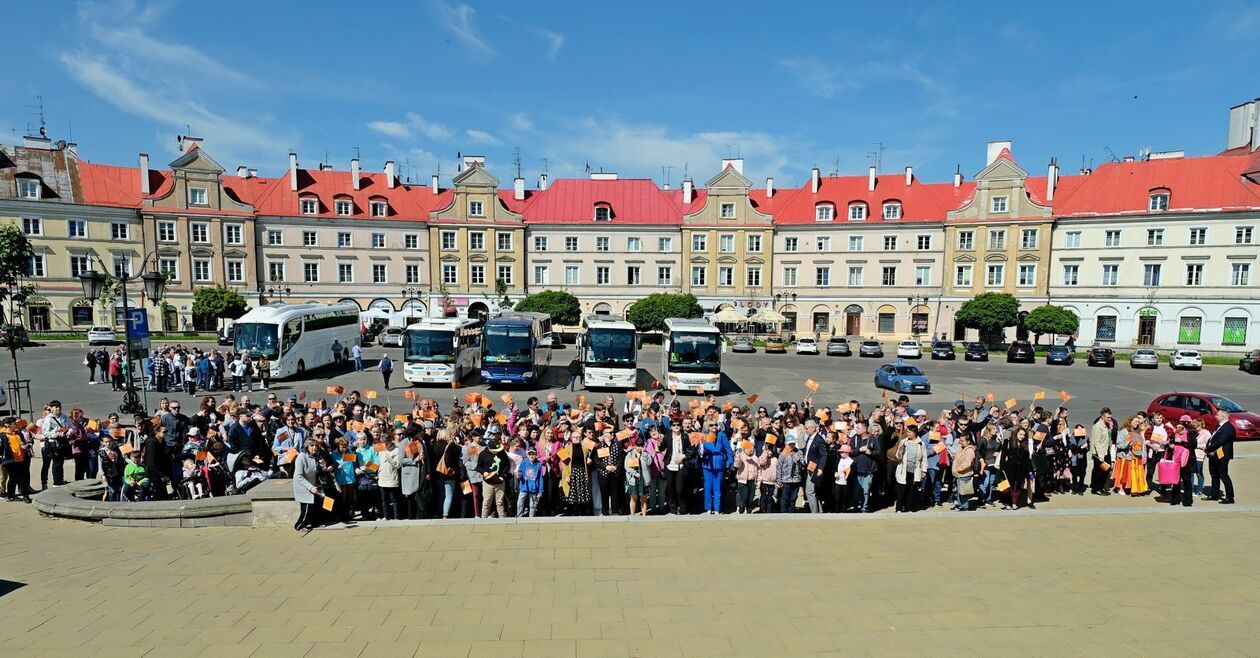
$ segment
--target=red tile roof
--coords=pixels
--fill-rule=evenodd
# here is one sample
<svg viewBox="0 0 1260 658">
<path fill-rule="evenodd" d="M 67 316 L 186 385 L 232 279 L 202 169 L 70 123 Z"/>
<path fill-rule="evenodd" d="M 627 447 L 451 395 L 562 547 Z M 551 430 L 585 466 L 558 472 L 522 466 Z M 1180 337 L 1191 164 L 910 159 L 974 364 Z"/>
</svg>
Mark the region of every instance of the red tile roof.
<svg viewBox="0 0 1260 658">
<path fill-rule="evenodd" d="M 868 204 L 868 217 L 863 223 L 882 222 L 882 209 L 884 201 L 899 201 L 902 205 L 902 218 L 895 222 L 944 221 L 947 209 L 935 188 L 944 185 L 953 191 L 952 184 L 925 185 L 915 178 L 908 187 L 902 175 L 877 176 L 876 190 L 868 191 L 868 176 L 831 176 L 822 178 L 818 193 L 813 193 L 809 182 L 775 205 L 775 224 L 826 224 L 848 222 L 848 206 L 855 201 Z M 821 203 L 832 203 L 835 207 L 835 219 L 832 223 L 816 221 L 816 206 Z"/>
<path fill-rule="evenodd" d="M 427 220 L 431 211 L 449 204 L 451 195 L 450 190 L 440 190 L 436 196 L 428 186 L 396 184 L 392 190 L 384 173 L 360 173 L 360 190 L 353 190 L 352 172 L 298 169 L 298 190 L 292 189 L 289 175 L 267 179 L 266 189 L 257 195 L 256 208 L 260 216 L 346 218 L 335 213 L 334 199 L 348 199 L 353 201 L 351 219 L 373 219 L 370 215 L 370 201 L 383 199 L 389 204 L 389 213 L 386 219 L 411 220 Z M 300 198 L 314 197 L 318 199 L 318 212 L 312 215 L 300 213 Z M 250 179 L 236 179 L 244 182 Z"/>
<path fill-rule="evenodd" d="M 146 200 L 160 198 L 168 195 L 173 185 L 173 178 L 170 171 L 151 169 L 149 173 L 151 194 L 145 196 L 140 189 L 140 171 L 138 167 L 130 167 L 89 163 L 80 161 L 79 165 L 84 204 L 116 207 L 137 208 L 144 206 Z M 269 179 L 241 179 L 224 175 L 223 180 L 227 193 L 241 203 L 251 204 L 261 188 L 266 185 Z M 246 211 L 220 210 L 200 208 L 178 209 L 180 214 L 196 214 L 241 216 L 253 214 Z"/>
<path fill-rule="evenodd" d="M 589 180 L 585 179 L 558 179 L 545 191 L 535 193 L 524 208 L 525 222 L 539 224 L 559 224 L 593 223 L 595 203 L 608 203 L 612 211 L 611 224 L 653 224 L 676 225 L 681 223 L 681 203 L 676 203 L 650 179 Z M 511 190 L 506 193 L 511 199 Z"/>
<path fill-rule="evenodd" d="M 1147 214 L 1150 192 L 1158 188 L 1167 188 L 1170 193 L 1168 212 L 1198 212 L 1207 211 L 1230 212 L 1260 209 L 1260 186 L 1241 177 L 1251 163 L 1249 155 L 1215 156 L 1104 163 L 1088 176 L 1080 176 L 1075 190 L 1056 202 L 1055 217 L 1066 217 Z"/>
</svg>

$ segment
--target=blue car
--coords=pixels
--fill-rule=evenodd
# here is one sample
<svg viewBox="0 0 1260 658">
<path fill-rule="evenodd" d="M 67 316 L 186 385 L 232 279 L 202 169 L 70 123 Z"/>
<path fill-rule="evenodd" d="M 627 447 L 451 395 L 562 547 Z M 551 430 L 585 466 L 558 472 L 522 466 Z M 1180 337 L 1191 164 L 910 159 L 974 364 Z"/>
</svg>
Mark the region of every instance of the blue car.
<svg viewBox="0 0 1260 658">
<path fill-rule="evenodd" d="M 1074 354 L 1064 346 L 1053 346 L 1048 349 L 1046 360 L 1046 364 L 1071 365 L 1074 363 Z"/>
<path fill-rule="evenodd" d="M 931 393 L 931 385 L 925 374 L 918 367 L 902 364 L 887 364 L 882 366 L 877 371 L 874 379 L 875 387 L 889 389 L 901 393 Z"/>
</svg>

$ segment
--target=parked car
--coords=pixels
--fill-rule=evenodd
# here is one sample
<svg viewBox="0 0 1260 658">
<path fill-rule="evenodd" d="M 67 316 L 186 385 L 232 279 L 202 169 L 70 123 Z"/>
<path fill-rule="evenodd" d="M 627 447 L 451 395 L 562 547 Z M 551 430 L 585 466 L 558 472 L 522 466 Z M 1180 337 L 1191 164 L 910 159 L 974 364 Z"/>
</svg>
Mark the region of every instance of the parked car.
<svg viewBox="0 0 1260 658">
<path fill-rule="evenodd" d="M 97 325 L 89 328 L 86 334 L 88 345 L 114 345 L 117 341 L 117 336 L 113 327 L 104 325 Z"/>
<path fill-rule="evenodd" d="M 731 351 L 734 352 L 755 353 L 756 351 L 755 347 L 751 338 L 747 337 L 735 337 L 732 342 Z"/>
<path fill-rule="evenodd" d="M 1065 346 L 1060 345 L 1050 346 L 1047 353 L 1046 360 L 1046 365 L 1072 365 L 1074 362 L 1074 353 Z"/>
<path fill-rule="evenodd" d="M 903 364 L 887 364 L 880 367 L 876 372 L 874 382 L 876 387 L 888 389 L 902 393 L 930 393 L 931 389 L 930 382 L 925 374 L 917 367 Z"/>
<path fill-rule="evenodd" d="M 811 337 L 800 337 L 795 344 L 795 350 L 797 354 L 811 354 L 816 355 L 819 353 L 817 341 Z"/>
<path fill-rule="evenodd" d="M 833 336 L 827 341 L 826 352 L 827 356 L 851 356 L 851 350 L 847 338 Z"/>
<path fill-rule="evenodd" d="M 1158 368 L 1159 360 L 1158 354 L 1153 349 L 1138 349 L 1130 356 L 1130 368 Z"/>
<path fill-rule="evenodd" d="M 955 360 L 956 356 L 953 343 L 948 341 L 938 341 L 932 344 L 931 357 L 932 360 Z"/>
<path fill-rule="evenodd" d="M 1114 367 L 1115 363 L 1115 351 L 1109 348 L 1104 348 L 1097 347 L 1089 349 L 1087 360 L 1087 365 L 1091 367 L 1096 366 Z"/>
<path fill-rule="evenodd" d="M 11 341 L 18 346 L 24 346 L 29 344 L 29 335 L 26 329 L 23 325 L 15 324 L 5 324 L 0 329 L 0 345 L 8 347 Z"/>
<path fill-rule="evenodd" d="M 767 353 L 786 353 L 786 345 L 784 339 L 780 337 L 769 337 L 765 339 L 764 351 Z"/>
<path fill-rule="evenodd" d="M 975 360 L 979 361 L 989 361 L 989 354 L 986 346 L 980 343 L 971 343 L 966 345 L 964 353 L 964 361 L 971 361 Z"/>
<path fill-rule="evenodd" d="M 1239 364 L 1239 369 L 1254 375 L 1260 374 L 1260 350 L 1254 350 L 1241 357 Z"/>
<path fill-rule="evenodd" d="M 1202 418 L 1208 430 L 1215 430 L 1218 423 L 1215 417 L 1216 410 L 1223 410 L 1227 412 L 1239 439 L 1260 439 L 1260 415 L 1246 410 L 1229 398 L 1209 393 L 1199 392 L 1177 392 L 1157 396 L 1148 407 L 1148 414 L 1160 410 L 1167 419 L 1177 419 L 1184 415 L 1188 415 L 1193 419 Z"/>
<path fill-rule="evenodd" d="M 921 346 L 917 341 L 911 340 L 903 340 L 898 343 L 897 350 L 897 356 L 900 358 L 922 358 L 922 351 Z"/>
<path fill-rule="evenodd" d="M 1201 370 L 1203 366 L 1203 362 L 1202 355 L 1196 351 L 1179 349 L 1173 351 L 1170 357 L 1170 368 L 1176 370 L 1184 368 Z"/>
<path fill-rule="evenodd" d="M 378 344 L 383 347 L 391 346 L 396 347 L 402 347 L 405 329 L 401 327 L 388 327 L 378 335 Z"/>
<path fill-rule="evenodd" d="M 1030 342 L 1017 340 L 1008 345 L 1007 355 L 1006 359 L 1008 363 L 1015 362 L 1024 362 L 1031 363 L 1035 362 L 1035 352 Z"/>
<path fill-rule="evenodd" d="M 859 350 L 859 357 L 883 357 L 882 344 L 876 340 L 864 340 L 860 343 Z"/>
</svg>

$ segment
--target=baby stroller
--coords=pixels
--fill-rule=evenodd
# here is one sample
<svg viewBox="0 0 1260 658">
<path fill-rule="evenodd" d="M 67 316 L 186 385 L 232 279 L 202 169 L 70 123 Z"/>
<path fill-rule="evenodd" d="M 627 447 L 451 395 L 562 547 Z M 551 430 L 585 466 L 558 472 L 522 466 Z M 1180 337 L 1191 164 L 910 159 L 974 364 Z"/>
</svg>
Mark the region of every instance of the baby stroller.
<svg viewBox="0 0 1260 658">
<path fill-rule="evenodd" d="M 185 466 L 183 470 L 183 476 L 179 484 L 178 491 L 179 498 L 186 500 L 195 500 L 211 497 L 212 485 L 209 470 L 205 465 L 198 464 L 190 457 L 185 459 Z"/>
<path fill-rule="evenodd" d="M 243 493 L 260 483 L 268 479 L 268 473 L 255 465 L 248 457 L 247 453 L 239 452 L 228 456 L 228 469 L 231 474 L 231 483 L 229 487 L 230 493 L 235 494 Z"/>
</svg>

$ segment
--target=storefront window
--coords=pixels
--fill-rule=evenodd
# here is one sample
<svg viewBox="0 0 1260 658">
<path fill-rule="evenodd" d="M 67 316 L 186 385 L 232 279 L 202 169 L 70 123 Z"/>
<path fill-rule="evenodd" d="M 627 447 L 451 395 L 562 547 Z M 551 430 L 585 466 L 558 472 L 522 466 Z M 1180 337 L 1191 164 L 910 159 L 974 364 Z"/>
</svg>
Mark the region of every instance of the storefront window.
<svg viewBox="0 0 1260 658">
<path fill-rule="evenodd" d="M 1242 345 L 1246 344 L 1247 323 L 1247 318 L 1239 317 L 1226 317 L 1224 323 L 1223 344 L 1232 345 Z"/>
<path fill-rule="evenodd" d="M 1100 341 L 1116 341 L 1117 320 L 1117 316 L 1098 316 L 1097 321 L 1096 339 Z"/>
<path fill-rule="evenodd" d="M 1178 341 L 1181 343 L 1200 343 L 1202 318 L 1195 316 L 1184 316 L 1180 318 L 1179 327 L 1179 336 Z"/>
<path fill-rule="evenodd" d="M 880 312 L 878 315 L 878 333 L 893 333 L 895 329 L 895 314 L 891 312 Z"/>
<path fill-rule="evenodd" d="M 71 315 L 71 325 L 91 325 L 93 322 L 93 309 L 89 306 L 75 306 L 70 309 Z"/>
</svg>

